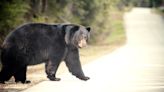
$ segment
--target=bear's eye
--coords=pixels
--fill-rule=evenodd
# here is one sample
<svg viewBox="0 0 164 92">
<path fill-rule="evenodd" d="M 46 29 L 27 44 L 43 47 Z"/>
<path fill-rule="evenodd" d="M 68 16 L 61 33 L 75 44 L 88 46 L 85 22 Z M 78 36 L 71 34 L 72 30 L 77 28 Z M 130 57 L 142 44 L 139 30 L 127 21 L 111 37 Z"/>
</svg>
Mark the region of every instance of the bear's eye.
<svg viewBox="0 0 164 92">
<path fill-rule="evenodd" d="M 83 39 L 87 39 L 87 37 L 84 33 L 82 36 Z"/>
<path fill-rule="evenodd" d="M 85 39 L 87 39 L 87 36 L 82 37 Z"/>
</svg>

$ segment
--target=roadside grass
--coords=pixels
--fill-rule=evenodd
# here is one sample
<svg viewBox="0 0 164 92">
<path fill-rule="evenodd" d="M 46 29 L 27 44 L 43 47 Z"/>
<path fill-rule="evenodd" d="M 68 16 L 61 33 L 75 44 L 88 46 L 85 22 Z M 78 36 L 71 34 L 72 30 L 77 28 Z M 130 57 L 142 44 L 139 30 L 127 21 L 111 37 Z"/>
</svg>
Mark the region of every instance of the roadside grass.
<svg viewBox="0 0 164 92">
<path fill-rule="evenodd" d="M 110 46 L 112 45 L 119 46 L 125 43 L 126 39 L 124 28 L 123 20 L 123 16 L 124 12 L 123 11 L 119 11 L 114 9 L 115 10 L 111 10 L 110 13 L 109 21 L 109 25 L 108 27 L 109 31 L 105 31 L 104 33 L 106 34 L 104 39 L 102 40 L 101 38 L 101 42 L 97 43 L 103 45 L 105 45 L 103 44 Z"/>
<path fill-rule="evenodd" d="M 108 43 L 114 45 L 120 45 L 124 43 L 125 43 L 125 38 L 126 40 L 125 36 L 125 32 L 122 30 L 124 30 L 122 21 L 118 20 L 119 21 L 114 21 L 113 26 L 114 26 L 112 31 L 109 36 L 107 36 L 106 40 L 105 38 L 105 43 Z"/>
<path fill-rule="evenodd" d="M 160 15 L 164 17 L 164 7 L 160 7 L 158 8 L 154 8 L 153 7 L 152 12 Z"/>
<path fill-rule="evenodd" d="M 106 33 L 99 37 L 103 37 L 104 38 L 100 38 L 96 43 L 90 45 L 85 48 L 79 50 L 80 52 L 80 57 L 82 65 L 84 65 L 93 61 L 98 58 L 102 56 L 110 53 L 116 49 L 124 44 L 126 40 L 125 34 L 123 26 L 123 19 L 122 17 L 123 13 L 118 11 L 114 11 L 110 13 L 110 17 L 109 17 L 111 22 L 109 24 L 108 29 L 111 31 L 106 31 L 104 32 Z M 0 84 L 0 92 L 8 92 L 12 91 L 13 92 L 17 92 L 21 90 L 23 90 L 30 87 L 31 86 L 35 85 L 40 82 L 43 81 L 48 80 L 46 77 L 44 66 L 45 67 L 44 63 L 39 65 L 31 66 L 28 67 L 27 78 L 28 79 L 29 79 L 33 82 L 29 84 L 25 84 L 23 85 L 20 83 L 16 84 L 15 85 L 13 77 L 7 84 Z M 62 62 L 57 72 L 57 76 L 65 72 L 68 72 L 68 70 L 63 62 Z"/>
</svg>

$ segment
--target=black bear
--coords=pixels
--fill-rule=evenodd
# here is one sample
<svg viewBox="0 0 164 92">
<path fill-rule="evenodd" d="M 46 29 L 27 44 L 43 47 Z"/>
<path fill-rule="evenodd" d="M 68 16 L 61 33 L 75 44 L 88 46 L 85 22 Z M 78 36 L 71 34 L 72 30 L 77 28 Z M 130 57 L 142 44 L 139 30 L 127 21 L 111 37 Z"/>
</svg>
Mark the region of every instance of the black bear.
<svg viewBox="0 0 164 92">
<path fill-rule="evenodd" d="M 87 80 L 90 78 L 85 76 L 82 70 L 82 69 L 79 57 L 79 52 L 78 48 L 80 48 L 86 46 L 89 37 L 90 31 L 90 27 L 85 27 L 80 25 L 72 24 L 56 24 L 36 23 L 30 23 L 19 27 L 10 33 L 6 38 L 1 47 L 1 58 L 2 68 L 0 74 L 0 83 L 4 83 L 9 80 L 13 75 L 15 79 L 15 82 L 30 83 L 30 81 L 26 80 L 26 76 L 27 66 L 30 65 L 34 65 L 39 64 L 45 62 L 45 70 L 48 78 L 53 81 L 59 81 L 60 79 L 61 78 L 56 78 L 55 74 L 61 61 L 65 61 L 66 65 L 71 73 L 81 80 Z"/>
</svg>

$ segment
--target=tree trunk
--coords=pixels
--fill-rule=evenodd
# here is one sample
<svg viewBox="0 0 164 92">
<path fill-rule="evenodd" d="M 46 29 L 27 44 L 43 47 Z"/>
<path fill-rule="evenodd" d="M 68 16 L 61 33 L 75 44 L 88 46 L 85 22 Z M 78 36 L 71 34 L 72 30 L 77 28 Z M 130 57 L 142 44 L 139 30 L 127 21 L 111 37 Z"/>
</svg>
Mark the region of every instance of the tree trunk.
<svg viewBox="0 0 164 92">
<path fill-rule="evenodd" d="M 47 8 L 47 0 L 42 0 L 42 7 L 41 12 L 44 13 L 45 13 L 45 12 Z"/>
</svg>

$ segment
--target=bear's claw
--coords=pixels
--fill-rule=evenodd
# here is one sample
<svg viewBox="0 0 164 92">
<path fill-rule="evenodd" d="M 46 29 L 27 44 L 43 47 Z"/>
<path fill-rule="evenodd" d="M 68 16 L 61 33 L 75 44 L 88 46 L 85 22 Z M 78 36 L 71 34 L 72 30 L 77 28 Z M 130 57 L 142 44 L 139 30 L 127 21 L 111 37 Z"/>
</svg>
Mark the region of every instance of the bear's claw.
<svg viewBox="0 0 164 92">
<path fill-rule="evenodd" d="M 0 81 L 0 84 L 5 84 L 5 82 L 4 81 Z"/>
<path fill-rule="evenodd" d="M 18 81 L 14 81 L 17 83 L 21 83 L 20 82 L 24 84 L 28 84 L 32 82 L 30 80 L 22 81 L 16 80 Z"/>
<path fill-rule="evenodd" d="M 52 81 L 60 81 L 62 79 L 58 78 L 48 78 Z"/>
<path fill-rule="evenodd" d="M 90 79 L 90 77 L 77 77 L 80 79 L 86 81 Z"/>
<path fill-rule="evenodd" d="M 51 75 L 50 77 L 50 75 L 46 77 L 48 78 L 52 81 L 60 81 L 62 79 L 58 78 L 57 78 Z"/>
</svg>

